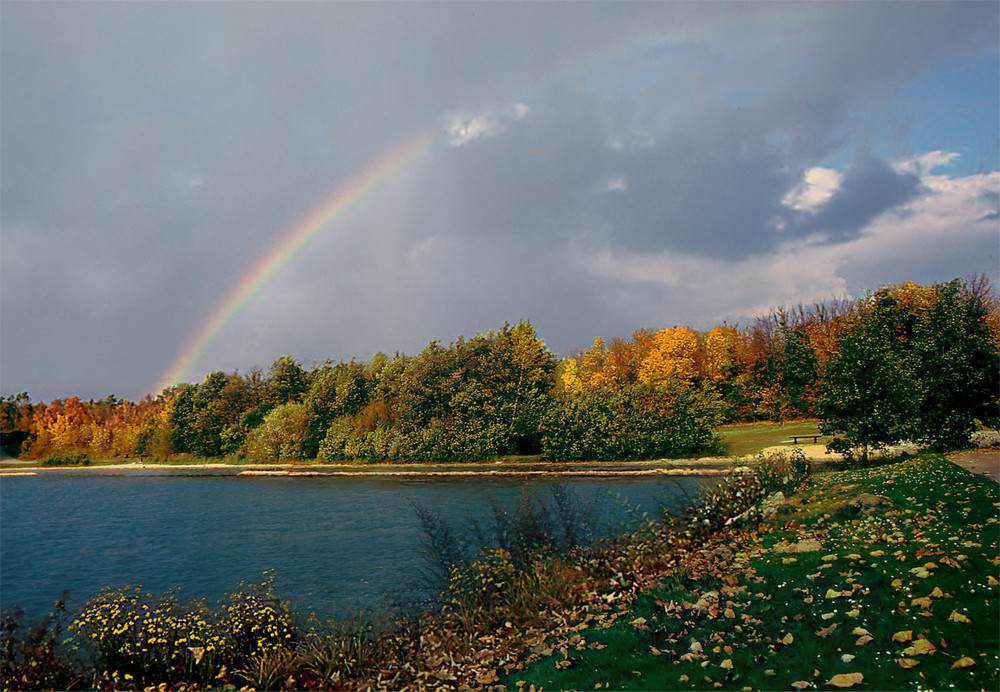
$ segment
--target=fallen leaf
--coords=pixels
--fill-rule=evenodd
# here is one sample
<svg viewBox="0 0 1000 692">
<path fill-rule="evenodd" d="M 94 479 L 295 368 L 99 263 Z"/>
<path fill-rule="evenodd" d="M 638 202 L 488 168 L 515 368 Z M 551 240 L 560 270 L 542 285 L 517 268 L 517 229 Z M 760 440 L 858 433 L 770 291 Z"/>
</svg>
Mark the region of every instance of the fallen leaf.
<svg viewBox="0 0 1000 692">
<path fill-rule="evenodd" d="M 943 591 L 938 587 L 936 586 L 929 595 L 930 598 L 943 598 L 945 595 Z"/>
<path fill-rule="evenodd" d="M 931 608 L 932 602 L 929 596 L 927 597 L 923 597 L 915 598 L 911 600 L 911 606 L 920 606 L 926 608 Z"/>
<path fill-rule="evenodd" d="M 825 638 L 837 628 L 837 622 L 828 627 L 822 628 L 815 633 L 815 635 L 821 638 Z"/>
<path fill-rule="evenodd" d="M 848 663 L 855 659 L 855 655 L 851 654 L 842 654 L 841 659 L 844 663 Z"/>
<path fill-rule="evenodd" d="M 862 646 L 874 640 L 874 638 L 869 635 L 862 635 L 856 642 L 856 646 Z"/>
<path fill-rule="evenodd" d="M 790 633 L 788 633 L 779 641 L 786 646 L 791 645 L 794 641 L 794 636 Z"/>
<path fill-rule="evenodd" d="M 852 609 L 845 614 L 849 616 L 850 617 L 855 618 L 859 616 L 860 614 L 860 610 L 856 609 Z"/>
<path fill-rule="evenodd" d="M 912 640 L 913 633 L 912 630 L 906 630 L 897 632 L 892 635 L 892 640 L 896 642 L 907 642 Z"/>
<path fill-rule="evenodd" d="M 833 589 L 828 589 L 825 595 L 825 599 L 832 599 L 840 597 L 842 594 L 841 592 Z"/>
<path fill-rule="evenodd" d="M 821 614 L 821 619 L 825 621 L 831 619 L 835 617 L 835 613 L 831 612 L 827 613 L 825 613 Z"/>
<path fill-rule="evenodd" d="M 953 610 L 948 619 L 950 621 L 962 623 L 970 623 L 971 621 L 968 617 L 963 614 Z"/>
<path fill-rule="evenodd" d="M 865 635 L 869 635 L 870 633 L 868 630 L 862 627 L 858 626 L 852 630 L 851 634 L 856 636 Z"/>
<path fill-rule="evenodd" d="M 841 688 L 851 687 L 862 682 L 864 678 L 862 673 L 842 673 L 834 676 L 826 683 Z"/>
<path fill-rule="evenodd" d="M 970 667 L 975 665 L 974 659 L 967 657 L 963 657 L 955 661 L 951 669 L 957 668 L 961 668 Z"/>
<path fill-rule="evenodd" d="M 902 580 L 898 578 L 892 580 L 891 585 L 894 588 L 900 588 L 902 585 Z"/>
<path fill-rule="evenodd" d="M 691 652 L 695 654 L 699 654 L 703 652 L 703 647 L 701 643 L 696 640 L 693 640 L 689 648 Z"/>
<path fill-rule="evenodd" d="M 920 660 L 909 658 L 899 658 L 901 659 L 896 659 L 896 663 L 901 667 L 907 669 L 912 668 L 920 664 Z"/>
<path fill-rule="evenodd" d="M 995 585 L 1000 585 L 1000 581 L 999 581 L 994 577 L 990 574 L 987 579 L 987 584 L 992 586 Z"/>
<path fill-rule="evenodd" d="M 628 623 L 634 627 L 641 627 L 645 625 L 647 621 L 644 617 L 638 617 Z"/>
<path fill-rule="evenodd" d="M 922 636 L 913 641 L 912 645 L 903 650 L 903 654 L 908 656 L 917 655 L 932 654 L 936 651 L 936 647 L 927 639 Z"/>
<path fill-rule="evenodd" d="M 731 660 L 732 659 L 724 659 L 720 664 L 720 668 L 725 669 L 731 669 L 733 668 L 733 664 Z"/>
<path fill-rule="evenodd" d="M 656 647 L 650 646 L 651 653 L 656 656 L 660 656 L 662 652 L 658 649 Z"/>
<path fill-rule="evenodd" d="M 796 681 L 791 683 L 792 687 L 800 690 L 808 688 L 812 686 L 812 683 L 805 681 Z"/>
</svg>

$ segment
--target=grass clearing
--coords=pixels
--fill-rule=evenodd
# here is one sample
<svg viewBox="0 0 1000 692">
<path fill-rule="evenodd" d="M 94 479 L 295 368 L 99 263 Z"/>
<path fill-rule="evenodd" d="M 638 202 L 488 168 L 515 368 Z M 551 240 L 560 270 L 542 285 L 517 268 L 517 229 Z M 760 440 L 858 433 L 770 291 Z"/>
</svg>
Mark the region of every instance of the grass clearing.
<svg viewBox="0 0 1000 692">
<path fill-rule="evenodd" d="M 725 425 L 716 430 L 722 440 L 724 446 L 730 456 L 742 456 L 755 454 L 769 447 L 782 444 L 791 444 L 791 436 L 796 435 L 811 435 L 819 433 L 819 421 L 811 419 L 780 423 L 760 423 Z"/>
<path fill-rule="evenodd" d="M 1000 522 L 998 518 L 998 485 L 985 477 L 974 475 L 937 456 L 923 456 L 875 468 L 819 474 L 783 508 L 776 522 L 716 535 L 704 548 L 692 554 L 671 575 L 596 626 L 581 630 L 553 645 L 551 655 L 539 658 L 503 680 L 508 689 L 833 689 L 997 689 L 1000 660 Z M 870 515 L 858 512 L 851 503 L 864 494 L 884 498 Z"/>
</svg>

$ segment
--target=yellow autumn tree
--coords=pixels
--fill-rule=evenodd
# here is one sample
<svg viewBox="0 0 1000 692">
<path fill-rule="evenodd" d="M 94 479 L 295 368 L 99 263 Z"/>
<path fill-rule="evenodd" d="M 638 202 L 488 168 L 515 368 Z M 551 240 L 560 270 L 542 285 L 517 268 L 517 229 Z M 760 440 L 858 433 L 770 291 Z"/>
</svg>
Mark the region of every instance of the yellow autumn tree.
<svg viewBox="0 0 1000 692">
<path fill-rule="evenodd" d="M 642 362 L 638 375 L 640 381 L 653 387 L 661 387 L 673 382 L 689 384 L 694 380 L 697 374 L 696 358 L 698 349 L 697 332 L 687 327 L 674 327 L 657 331 L 653 338 L 652 348 L 647 356 Z"/>
<path fill-rule="evenodd" d="M 705 348 L 705 374 L 708 380 L 716 384 L 727 380 L 736 372 L 738 351 L 742 340 L 740 333 L 733 327 L 726 325 L 719 325 L 709 331 L 704 340 Z"/>
</svg>

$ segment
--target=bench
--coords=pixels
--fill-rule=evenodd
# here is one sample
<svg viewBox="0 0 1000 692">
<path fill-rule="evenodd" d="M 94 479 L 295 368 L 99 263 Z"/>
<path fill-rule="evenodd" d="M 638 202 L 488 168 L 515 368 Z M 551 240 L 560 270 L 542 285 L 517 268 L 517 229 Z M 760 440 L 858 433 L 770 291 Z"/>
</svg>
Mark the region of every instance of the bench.
<svg viewBox="0 0 1000 692">
<path fill-rule="evenodd" d="M 814 444 L 818 444 L 818 438 L 822 435 L 818 434 L 807 434 L 803 435 L 792 435 L 792 444 L 797 445 L 800 439 L 811 439 Z"/>
</svg>

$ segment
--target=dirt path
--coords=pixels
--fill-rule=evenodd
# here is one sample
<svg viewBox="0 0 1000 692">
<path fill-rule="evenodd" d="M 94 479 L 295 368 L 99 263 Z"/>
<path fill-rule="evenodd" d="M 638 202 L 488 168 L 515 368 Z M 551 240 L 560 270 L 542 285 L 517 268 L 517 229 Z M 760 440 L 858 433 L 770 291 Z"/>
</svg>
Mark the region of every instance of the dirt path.
<svg viewBox="0 0 1000 692">
<path fill-rule="evenodd" d="M 994 448 L 985 448 L 954 453 L 949 456 L 951 461 L 965 469 L 978 473 L 990 476 L 995 481 L 1000 482 L 1000 449 Z"/>
</svg>

